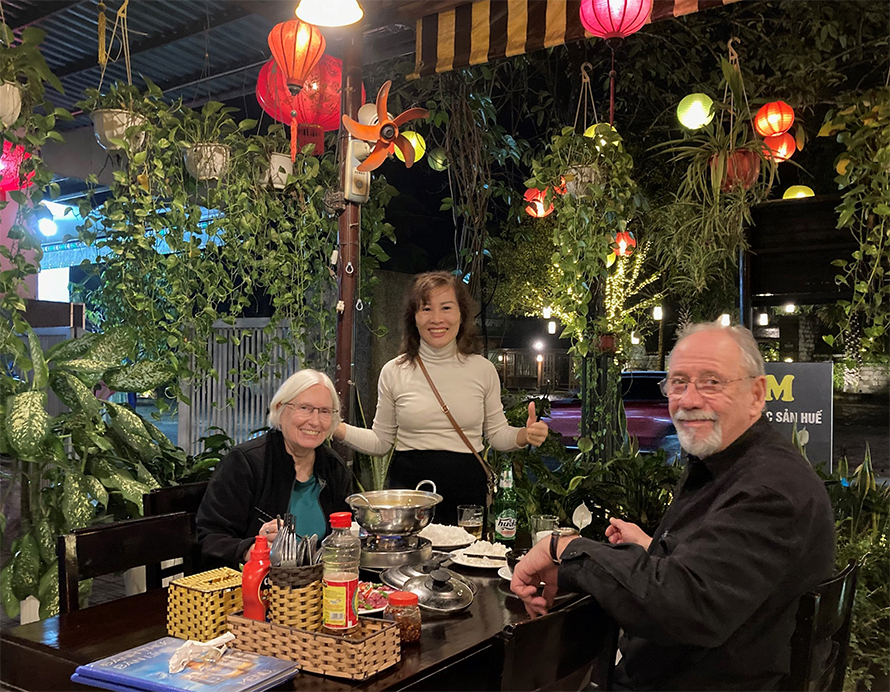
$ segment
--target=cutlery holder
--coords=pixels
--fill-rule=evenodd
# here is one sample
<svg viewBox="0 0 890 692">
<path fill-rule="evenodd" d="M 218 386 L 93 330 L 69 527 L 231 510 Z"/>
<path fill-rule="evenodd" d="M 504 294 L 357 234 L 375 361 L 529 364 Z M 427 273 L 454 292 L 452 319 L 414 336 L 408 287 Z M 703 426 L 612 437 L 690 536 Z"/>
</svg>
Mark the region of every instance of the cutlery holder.
<svg viewBox="0 0 890 692">
<path fill-rule="evenodd" d="M 323 565 L 317 564 L 312 566 L 293 569 L 271 568 L 269 574 L 269 597 L 268 620 L 273 623 L 287 627 L 310 631 L 321 630 L 323 617 L 322 582 Z"/>
</svg>

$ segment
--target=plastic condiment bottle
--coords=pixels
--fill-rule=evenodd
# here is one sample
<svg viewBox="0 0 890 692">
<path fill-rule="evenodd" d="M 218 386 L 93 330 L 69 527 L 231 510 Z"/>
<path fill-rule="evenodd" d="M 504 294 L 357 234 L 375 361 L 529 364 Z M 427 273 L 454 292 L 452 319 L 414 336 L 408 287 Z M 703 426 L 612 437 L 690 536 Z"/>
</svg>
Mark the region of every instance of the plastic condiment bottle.
<svg viewBox="0 0 890 692">
<path fill-rule="evenodd" d="M 405 643 L 419 641 L 421 632 L 421 616 L 417 594 L 403 591 L 397 591 L 390 594 L 388 598 L 388 603 L 384 611 L 384 619 L 391 620 L 398 626 L 401 640 Z"/>
<path fill-rule="evenodd" d="M 349 511 L 330 514 L 331 534 L 322 542 L 323 582 L 323 626 L 331 631 L 344 632 L 359 626 L 356 607 L 361 551 L 361 540 L 350 533 L 352 515 Z"/>
<path fill-rule="evenodd" d="M 271 566 L 269 545 L 266 536 L 257 536 L 248 561 L 243 568 L 242 581 L 243 617 L 265 622 L 266 618 L 266 610 L 268 606 L 268 598 L 264 588 L 264 582 Z"/>
</svg>

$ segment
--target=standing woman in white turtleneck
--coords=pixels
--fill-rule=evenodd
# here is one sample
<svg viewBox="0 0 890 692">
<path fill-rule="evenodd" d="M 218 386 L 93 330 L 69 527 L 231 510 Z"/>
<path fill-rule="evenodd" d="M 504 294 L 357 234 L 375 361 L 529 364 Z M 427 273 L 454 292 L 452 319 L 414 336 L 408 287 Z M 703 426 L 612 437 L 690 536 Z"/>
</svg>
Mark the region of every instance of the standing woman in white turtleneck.
<svg viewBox="0 0 890 692">
<path fill-rule="evenodd" d="M 340 423 L 333 436 L 362 453 L 379 456 L 386 454 L 397 443 L 390 468 L 390 485 L 394 488 L 414 488 L 420 480 L 429 479 L 435 482 L 443 501 L 436 509 L 436 522 L 444 524 L 457 524 L 456 507 L 461 504 L 485 505 L 487 496 L 486 475 L 480 463 L 457 433 L 439 404 L 417 361 L 421 359 L 447 407 L 477 453 L 483 450 L 482 435 L 498 451 L 512 451 L 530 444 L 538 447 L 550 432 L 546 424 L 536 419 L 533 402 L 529 406 L 529 417 L 525 428 L 510 428 L 504 414 L 500 395 L 501 387 L 494 365 L 481 355 L 475 329 L 473 303 L 465 284 L 452 274 L 445 272 L 431 272 L 417 276 L 408 294 L 404 314 L 401 354 L 384 365 L 379 376 L 377 409 L 372 429 L 364 429 Z"/>
</svg>

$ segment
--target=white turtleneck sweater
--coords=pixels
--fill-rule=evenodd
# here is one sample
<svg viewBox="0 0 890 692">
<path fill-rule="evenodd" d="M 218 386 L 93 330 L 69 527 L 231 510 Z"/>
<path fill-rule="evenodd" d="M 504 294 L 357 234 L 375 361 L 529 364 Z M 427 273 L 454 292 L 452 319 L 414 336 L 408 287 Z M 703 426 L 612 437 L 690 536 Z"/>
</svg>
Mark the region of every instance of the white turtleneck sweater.
<svg viewBox="0 0 890 692">
<path fill-rule="evenodd" d="M 372 429 L 364 429 L 346 425 L 345 444 L 363 453 L 378 456 L 386 454 L 397 439 L 396 450 L 442 450 L 469 454 L 469 449 L 461 439 L 442 410 L 419 366 L 411 363 L 399 363 L 397 357 L 384 365 L 379 376 L 377 409 Z M 438 350 L 421 341 L 419 353 L 443 400 L 477 452 L 483 450 L 482 435 L 498 451 L 511 451 L 517 449 L 516 438 L 520 429 L 509 426 L 504 414 L 500 394 L 500 382 L 494 365 L 481 355 L 462 356 L 458 353 L 456 341 Z"/>
</svg>

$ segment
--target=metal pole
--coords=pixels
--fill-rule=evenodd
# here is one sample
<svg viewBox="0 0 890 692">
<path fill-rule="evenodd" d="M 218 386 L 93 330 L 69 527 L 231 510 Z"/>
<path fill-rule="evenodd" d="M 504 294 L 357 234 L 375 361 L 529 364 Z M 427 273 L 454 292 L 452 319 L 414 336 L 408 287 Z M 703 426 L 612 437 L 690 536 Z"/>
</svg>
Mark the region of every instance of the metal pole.
<svg viewBox="0 0 890 692">
<path fill-rule="evenodd" d="M 357 282 L 360 268 L 359 257 L 361 206 L 346 200 L 345 209 L 338 219 L 338 235 L 339 255 L 337 267 L 337 277 L 339 289 L 339 300 L 336 339 L 336 367 L 334 383 L 341 401 L 341 418 L 348 423 L 352 423 L 354 329 Z M 344 114 L 356 119 L 361 102 L 362 74 L 362 34 L 358 23 L 344 38 L 341 109 Z M 341 186 L 348 172 L 347 146 L 348 134 L 342 124 L 339 133 L 340 174 Z"/>
</svg>

